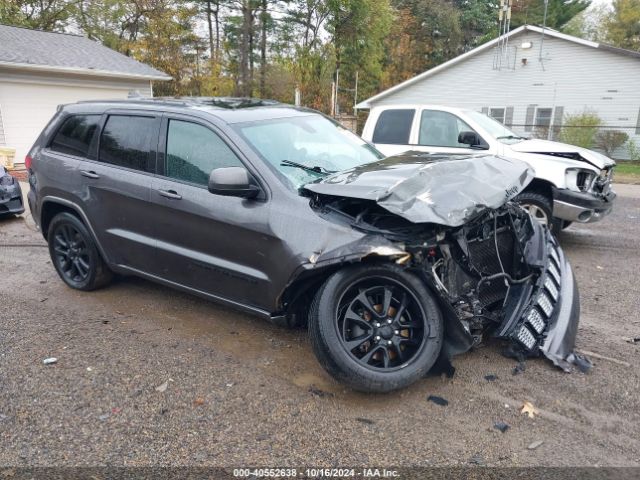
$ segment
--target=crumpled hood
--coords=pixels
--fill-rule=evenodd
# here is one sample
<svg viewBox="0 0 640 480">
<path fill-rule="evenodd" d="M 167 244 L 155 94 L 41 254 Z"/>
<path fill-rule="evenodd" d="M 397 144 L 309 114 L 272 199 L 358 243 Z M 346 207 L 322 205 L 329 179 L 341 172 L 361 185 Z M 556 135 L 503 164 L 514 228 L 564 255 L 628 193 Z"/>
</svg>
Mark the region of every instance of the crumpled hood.
<svg viewBox="0 0 640 480">
<path fill-rule="evenodd" d="M 584 161 L 600 169 L 606 166 L 615 165 L 615 161 L 597 152 L 580 147 L 563 143 L 545 140 L 530 139 L 507 146 L 512 150 L 523 153 L 531 153 L 550 154 L 554 153 L 565 154 L 576 154 L 576 158 L 579 155 L 583 159 L 577 158 L 574 159 Z"/>
<path fill-rule="evenodd" d="M 306 190 L 319 194 L 373 200 L 387 210 L 415 223 L 434 223 L 453 227 L 460 226 L 486 208 L 498 208 L 521 192 L 534 177 L 533 170 L 523 161 L 490 155 L 437 155 L 420 152 L 408 152 L 376 162 L 366 164 L 331 175 L 318 182 L 305 185 Z"/>
</svg>

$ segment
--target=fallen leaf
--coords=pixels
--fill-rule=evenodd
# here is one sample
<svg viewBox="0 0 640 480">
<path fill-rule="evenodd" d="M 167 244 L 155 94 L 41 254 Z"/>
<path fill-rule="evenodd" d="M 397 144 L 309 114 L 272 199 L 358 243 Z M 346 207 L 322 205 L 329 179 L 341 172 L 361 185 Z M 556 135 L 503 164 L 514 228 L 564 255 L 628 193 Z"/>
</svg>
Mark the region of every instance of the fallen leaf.
<svg viewBox="0 0 640 480">
<path fill-rule="evenodd" d="M 522 406 L 520 410 L 521 415 L 522 414 L 527 414 L 529 418 L 535 418 L 535 415 L 539 415 L 539 411 L 534 407 L 532 403 L 525 401 Z"/>
<path fill-rule="evenodd" d="M 205 401 L 204 398 L 200 397 L 198 397 L 194 400 L 193 404 L 196 406 L 199 406 L 204 405 Z"/>
</svg>

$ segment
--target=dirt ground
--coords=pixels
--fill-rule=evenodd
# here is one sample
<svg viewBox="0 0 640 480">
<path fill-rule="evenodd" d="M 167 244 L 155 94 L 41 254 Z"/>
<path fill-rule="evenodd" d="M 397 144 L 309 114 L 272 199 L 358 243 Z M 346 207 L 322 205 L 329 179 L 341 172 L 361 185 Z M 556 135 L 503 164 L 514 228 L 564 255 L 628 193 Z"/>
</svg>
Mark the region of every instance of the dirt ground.
<svg viewBox="0 0 640 480">
<path fill-rule="evenodd" d="M 525 372 L 513 376 L 514 361 L 501 356 L 499 344 L 488 345 L 453 359 L 457 372 L 452 379 L 429 377 L 405 390 L 387 395 L 365 395 L 352 392 L 331 380 L 314 359 L 305 331 L 286 330 L 194 297 L 135 278 L 125 278 L 100 291 L 85 294 L 68 288 L 57 278 L 41 236 L 24 217 L 0 221 L 0 465 L 66 465 L 329 466 L 484 465 L 507 466 L 640 466 L 640 343 L 631 343 L 626 339 L 640 336 L 640 295 L 639 290 L 640 186 L 622 185 L 615 212 L 601 223 L 573 226 L 561 234 L 561 242 L 577 273 L 583 313 L 576 347 L 590 355 L 596 367 L 588 374 L 565 374 L 543 359 L 527 361 Z M 540 411 L 533 419 L 518 410 L 528 400 Z M 426 400 L 429 394 L 448 399 L 447 407 Z M 504 434 L 492 427 L 501 420 L 511 426 Z M 57 364 L 43 365 L 46 357 L 57 357 Z"/>
</svg>

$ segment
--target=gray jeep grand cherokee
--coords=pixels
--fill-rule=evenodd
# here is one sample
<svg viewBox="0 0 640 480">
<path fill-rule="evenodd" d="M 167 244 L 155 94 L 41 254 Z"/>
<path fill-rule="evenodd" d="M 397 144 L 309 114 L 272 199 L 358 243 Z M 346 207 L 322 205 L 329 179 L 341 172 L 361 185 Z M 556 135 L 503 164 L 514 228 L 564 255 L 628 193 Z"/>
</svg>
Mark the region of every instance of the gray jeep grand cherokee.
<svg viewBox="0 0 640 480">
<path fill-rule="evenodd" d="M 384 159 L 373 147 L 318 112 L 266 101 L 243 99 L 190 98 L 78 103 L 61 107 L 29 152 L 29 206 L 49 245 L 52 262 L 63 281 L 73 289 L 90 290 L 107 285 L 115 273 L 136 275 L 230 305 L 286 326 L 308 325 L 312 346 L 321 364 L 331 375 L 358 390 L 382 392 L 407 386 L 437 366 L 447 366 L 450 358 L 493 336 L 506 343 L 517 357 L 545 355 L 561 368 L 570 369 L 579 314 L 579 298 L 571 268 L 552 234 L 511 201 L 533 177 L 529 166 L 519 161 L 483 155 L 456 158 L 413 152 Z"/>
</svg>

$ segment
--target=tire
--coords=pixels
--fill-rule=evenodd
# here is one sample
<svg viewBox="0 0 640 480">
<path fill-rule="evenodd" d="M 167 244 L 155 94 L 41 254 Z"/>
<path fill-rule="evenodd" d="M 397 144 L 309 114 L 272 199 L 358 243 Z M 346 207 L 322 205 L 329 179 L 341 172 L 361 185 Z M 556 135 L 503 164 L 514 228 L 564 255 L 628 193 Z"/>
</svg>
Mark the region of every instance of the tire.
<svg viewBox="0 0 640 480">
<path fill-rule="evenodd" d="M 519 204 L 533 216 L 537 220 L 546 225 L 553 234 L 557 233 L 561 230 L 562 220 L 553 217 L 552 210 L 552 202 L 546 195 L 531 191 L 526 191 L 516 196 L 515 201 Z"/>
<path fill-rule="evenodd" d="M 81 220 L 74 215 L 66 212 L 57 215 L 51 220 L 47 236 L 50 254 L 52 262 L 62 280 L 70 287 L 78 290 L 89 291 L 105 286 L 112 280 L 113 274 L 103 260 L 90 233 Z"/>
<path fill-rule="evenodd" d="M 441 350 L 443 339 L 443 321 L 441 312 L 433 295 L 419 278 L 394 264 L 361 264 L 344 268 L 330 277 L 320 289 L 315 297 L 310 310 L 308 327 L 313 350 L 321 365 L 337 380 L 358 391 L 380 393 L 403 388 L 424 377 L 434 364 Z M 386 301 L 386 290 L 391 292 Z M 348 348 L 347 341 L 354 342 Z M 388 308 L 384 309 L 385 301 Z"/>
</svg>

